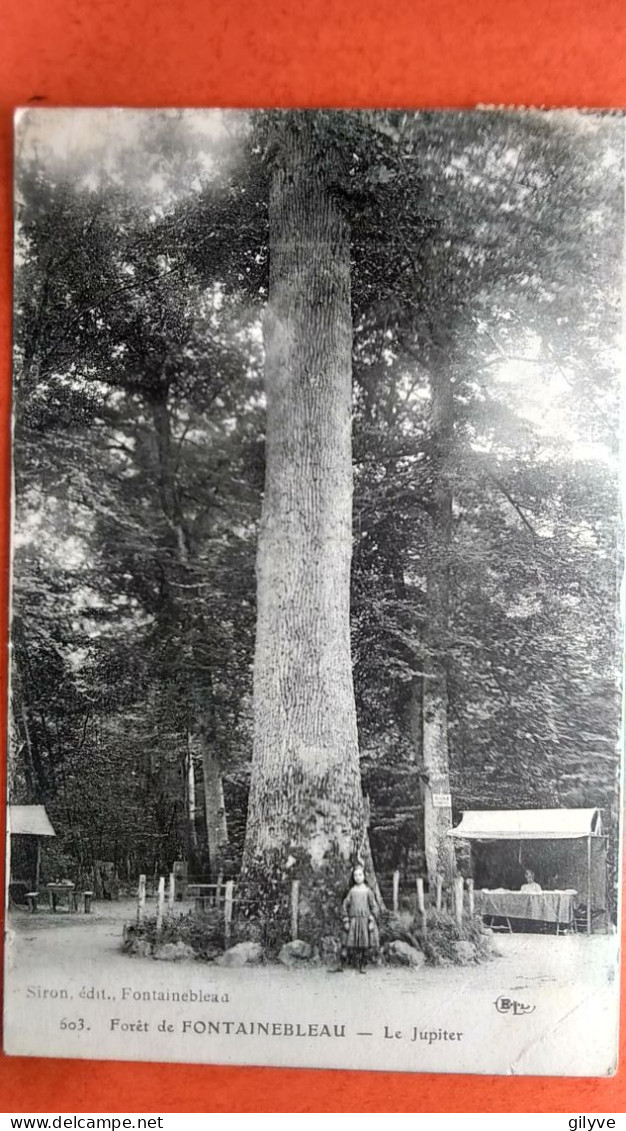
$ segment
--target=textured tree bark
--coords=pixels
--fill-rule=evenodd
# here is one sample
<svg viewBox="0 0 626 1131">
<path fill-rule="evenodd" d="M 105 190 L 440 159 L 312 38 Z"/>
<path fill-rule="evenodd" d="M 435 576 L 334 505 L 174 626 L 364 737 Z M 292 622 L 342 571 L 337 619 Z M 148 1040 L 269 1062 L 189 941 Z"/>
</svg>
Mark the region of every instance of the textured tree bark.
<svg viewBox="0 0 626 1131">
<path fill-rule="evenodd" d="M 221 853 L 228 840 L 228 834 L 221 767 L 216 752 L 216 725 L 212 683 L 209 674 L 199 672 L 195 666 L 193 653 L 190 647 L 189 654 L 188 695 L 188 747 L 189 757 L 192 762 L 198 761 L 202 768 L 202 775 L 207 848 L 211 879 L 216 878 L 219 872 Z"/>
<path fill-rule="evenodd" d="M 211 878 L 218 875 L 221 850 L 228 841 L 228 835 L 221 768 L 215 752 L 216 738 L 216 722 L 211 673 L 203 670 L 197 659 L 197 641 L 205 635 L 202 617 L 191 618 L 179 608 L 175 597 L 170 594 L 170 601 L 186 638 L 183 646 L 188 685 L 188 712 L 186 793 L 188 842 L 192 851 L 197 854 L 198 844 L 195 822 L 195 761 L 202 765 L 207 848 Z M 185 577 L 190 561 L 189 541 L 177 490 L 176 477 L 172 455 L 171 422 L 166 395 L 153 403 L 152 412 L 155 428 L 160 476 L 159 485 L 162 510 L 172 533 L 174 558 L 181 576 Z"/>
<path fill-rule="evenodd" d="M 457 873 L 453 841 L 446 835 L 452 824 L 451 804 L 442 800 L 450 794 L 446 652 L 449 629 L 450 562 L 452 538 L 452 490 L 449 473 L 454 423 L 453 387 L 445 358 L 439 357 L 431 378 L 432 434 L 432 467 L 433 491 L 427 522 L 425 657 L 424 662 L 423 697 L 424 826 L 426 866 L 429 882 L 432 886 L 438 873 L 448 881 Z"/>
<path fill-rule="evenodd" d="M 285 113 L 276 128 L 270 195 L 270 294 L 265 326 L 267 414 L 266 481 L 257 563 L 258 611 L 254 675 L 254 745 L 243 874 L 290 866 L 290 859 L 317 875 L 342 872 L 345 882 L 350 861 L 363 850 L 365 836 L 350 646 L 349 595 L 352 534 L 350 247 L 348 225 L 334 199 L 332 159 L 316 137 L 316 114 Z"/>
<path fill-rule="evenodd" d="M 44 765 L 38 744 L 33 735 L 31 723 L 31 712 L 26 691 L 29 681 L 28 661 L 23 639 L 21 624 L 15 615 L 12 624 L 11 679 L 11 730 L 16 742 L 23 741 L 26 757 L 22 761 L 29 798 L 37 801 L 46 797 L 49 771 Z M 9 768 L 17 766 L 17 758 L 9 759 Z M 35 685 L 30 677 L 30 686 Z"/>
<path fill-rule="evenodd" d="M 202 753 L 202 761 L 207 839 L 207 844 L 211 877 L 216 878 L 219 871 L 220 856 L 224 847 L 228 842 L 228 834 L 222 777 L 219 764 L 212 750 L 205 744 Z"/>
<path fill-rule="evenodd" d="M 196 792 L 195 763 L 192 744 L 188 737 L 188 746 L 185 769 L 186 777 L 186 794 L 187 814 L 188 846 L 190 856 L 195 859 L 199 849 L 196 825 Z"/>
<path fill-rule="evenodd" d="M 408 711 L 408 726 L 414 752 L 415 761 L 421 760 L 421 749 L 423 737 L 423 693 L 422 678 L 419 674 L 412 679 Z"/>
</svg>

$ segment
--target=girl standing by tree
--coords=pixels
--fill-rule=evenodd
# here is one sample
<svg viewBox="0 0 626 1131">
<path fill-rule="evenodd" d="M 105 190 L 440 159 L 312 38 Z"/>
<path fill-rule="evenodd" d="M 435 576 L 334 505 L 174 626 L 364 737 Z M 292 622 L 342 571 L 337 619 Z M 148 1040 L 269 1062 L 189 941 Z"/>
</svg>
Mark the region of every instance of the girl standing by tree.
<svg viewBox="0 0 626 1131">
<path fill-rule="evenodd" d="M 378 906 L 375 895 L 365 882 L 364 868 L 360 865 L 356 865 L 352 875 L 353 885 L 343 901 L 344 928 L 347 933 L 346 945 L 348 959 L 361 973 L 365 973 L 365 969 L 369 952 L 377 947 L 377 930 L 376 919 L 378 912 Z"/>
</svg>

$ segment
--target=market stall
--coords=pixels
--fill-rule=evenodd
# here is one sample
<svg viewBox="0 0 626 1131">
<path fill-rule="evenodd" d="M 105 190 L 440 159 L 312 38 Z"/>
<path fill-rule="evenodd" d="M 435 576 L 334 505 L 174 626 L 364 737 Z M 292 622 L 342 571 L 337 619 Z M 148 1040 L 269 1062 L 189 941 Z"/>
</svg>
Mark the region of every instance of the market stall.
<svg viewBox="0 0 626 1131">
<path fill-rule="evenodd" d="M 591 932 L 593 922 L 601 918 L 606 922 L 607 900 L 606 862 L 607 838 L 603 835 L 600 809 L 583 809 L 464 811 L 460 824 L 448 833 L 454 840 L 467 842 L 471 850 L 472 869 L 477 893 L 477 909 L 484 915 L 544 922 L 569 925 L 583 908 L 587 932 Z M 523 891 L 524 872 L 531 870 L 537 880 L 535 892 Z"/>
</svg>

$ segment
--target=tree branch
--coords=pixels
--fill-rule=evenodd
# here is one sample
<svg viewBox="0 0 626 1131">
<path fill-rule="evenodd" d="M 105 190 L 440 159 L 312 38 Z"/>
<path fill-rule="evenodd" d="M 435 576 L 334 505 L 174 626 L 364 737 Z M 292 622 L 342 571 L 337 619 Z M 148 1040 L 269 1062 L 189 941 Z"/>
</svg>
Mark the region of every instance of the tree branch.
<svg viewBox="0 0 626 1131">
<path fill-rule="evenodd" d="M 526 527 L 536 540 L 538 537 L 537 533 L 523 511 L 520 505 L 510 493 L 500 478 L 494 474 L 491 470 L 485 469 L 486 473 L 491 480 L 495 483 L 514 509 Z"/>
</svg>

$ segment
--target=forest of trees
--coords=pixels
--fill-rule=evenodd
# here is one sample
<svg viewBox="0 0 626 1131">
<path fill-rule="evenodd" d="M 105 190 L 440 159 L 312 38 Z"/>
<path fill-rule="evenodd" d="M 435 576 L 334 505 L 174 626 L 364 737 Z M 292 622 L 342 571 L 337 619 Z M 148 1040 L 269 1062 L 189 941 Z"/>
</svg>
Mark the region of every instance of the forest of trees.
<svg viewBox="0 0 626 1131">
<path fill-rule="evenodd" d="M 122 879 L 161 872 L 183 857 L 195 876 L 242 873 L 256 883 L 275 868 L 340 869 L 361 853 L 378 868 L 451 873 L 456 865 L 447 831 L 464 808 L 599 806 L 616 821 L 618 752 L 618 412 L 623 224 L 623 122 L 616 115 L 484 112 L 26 112 L 18 128 L 14 425 L 15 497 L 11 681 L 12 801 L 45 804 L 57 833 L 47 866 L 57 872 L 88 871 L 97 859 L 114 862 Z"/>
</svg>

